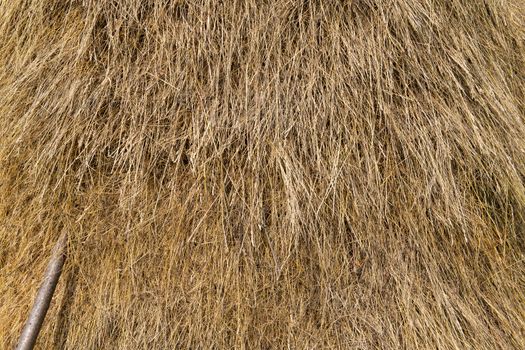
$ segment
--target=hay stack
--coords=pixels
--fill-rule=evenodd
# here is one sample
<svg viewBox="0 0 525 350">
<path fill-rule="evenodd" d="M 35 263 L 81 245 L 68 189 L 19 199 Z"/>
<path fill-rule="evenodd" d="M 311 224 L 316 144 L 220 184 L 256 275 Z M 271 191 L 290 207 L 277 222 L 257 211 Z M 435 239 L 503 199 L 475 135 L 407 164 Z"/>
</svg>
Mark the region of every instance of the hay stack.
<svg viewBox="0 0 525 350">
<path fill-rule="evenodd" d="M 245 348 L 468 349 L 525 349 L 525 19 L 521 1 L 478 0 L 230 1 L 119 1 L 0 0 L 0 344 L 7 349 L 15 344 L 54 244 L 63 231 L 69 235 L 66 267 L 38 343 L 42 348 L 91 349 Z"/>
</svg>

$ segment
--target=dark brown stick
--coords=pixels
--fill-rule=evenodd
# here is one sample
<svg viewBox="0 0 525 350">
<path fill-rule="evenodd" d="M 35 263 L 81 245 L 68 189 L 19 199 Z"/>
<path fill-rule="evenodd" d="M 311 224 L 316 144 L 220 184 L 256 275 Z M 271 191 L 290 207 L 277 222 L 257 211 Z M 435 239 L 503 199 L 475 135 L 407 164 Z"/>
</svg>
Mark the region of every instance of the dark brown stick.
<svg viewBox="0 0 525 350">
<path fill-rule="evenodd" d="M 51 260 L 48 265 L 45 273 L 44 280 L 41 285 L 36 296 L 34 304 L 21 334 L 16 350 L 29 350 L 33 349 L 38 335 L 47 312 L 65 261 L 65 256 L 66 236 L 64 233 L 59 239 L 54 247 Z"/>
</svg>

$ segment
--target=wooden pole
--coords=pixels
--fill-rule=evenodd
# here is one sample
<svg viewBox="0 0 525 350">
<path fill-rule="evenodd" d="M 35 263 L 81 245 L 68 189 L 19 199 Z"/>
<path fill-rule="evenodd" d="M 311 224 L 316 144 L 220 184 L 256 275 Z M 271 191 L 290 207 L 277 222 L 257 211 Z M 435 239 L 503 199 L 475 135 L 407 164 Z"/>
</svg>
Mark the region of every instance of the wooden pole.
<svg viewBox="0 0 525 350">
<path fill-rule="evenodd" d="M 66 235 L 62 233 L 53 250 L 52 257 L 47 267 L 43 281 L 38 291 L 32 308 L 27 321 L 20 336 L 16 350 L 32 350 L 33 348 L 47 312 L 64 264 L 65 259 Z"/>
</svg>

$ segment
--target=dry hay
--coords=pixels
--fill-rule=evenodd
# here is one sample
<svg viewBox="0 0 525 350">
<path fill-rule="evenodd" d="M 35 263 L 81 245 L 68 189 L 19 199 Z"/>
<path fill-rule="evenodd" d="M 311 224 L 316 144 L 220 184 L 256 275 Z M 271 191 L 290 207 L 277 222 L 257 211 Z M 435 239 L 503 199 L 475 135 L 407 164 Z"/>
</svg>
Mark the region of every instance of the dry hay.
<svg viewBox="0 0 525 350">
<path fill-rule="evenodd" d="M 69 233 L 67 265 L 38 343 L 43 348 L 94 349 L 242 348 L 469 349 L 525 349 L 525 24 L 521 0 L 411 0 L 297 1 L 275 0 L 188 1 L 0 0 L 0 347 L 14 346 L 55 241 L 63 231 Z"/>
</svg>

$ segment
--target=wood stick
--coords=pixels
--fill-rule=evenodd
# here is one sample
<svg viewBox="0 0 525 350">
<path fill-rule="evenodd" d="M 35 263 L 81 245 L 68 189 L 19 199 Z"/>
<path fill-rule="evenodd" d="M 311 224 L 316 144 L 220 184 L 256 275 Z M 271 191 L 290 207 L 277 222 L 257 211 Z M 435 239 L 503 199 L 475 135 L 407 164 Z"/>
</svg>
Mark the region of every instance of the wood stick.
<svg viewBox="0 0 525 350">
<path fill-rule="evenodd" d="M 16 350 L 31 350 L 33 348 L 47 312 L 53 295 L 62 270 L 63 265 L 65 260 L 66 234 L 62 234 L 55 246 L 53 250 L 52 257 L 47 267 L 43 281 L 37 293 L 34 304 L 32 308 L 27 321 L 20 336 Z"/>
</svg>

